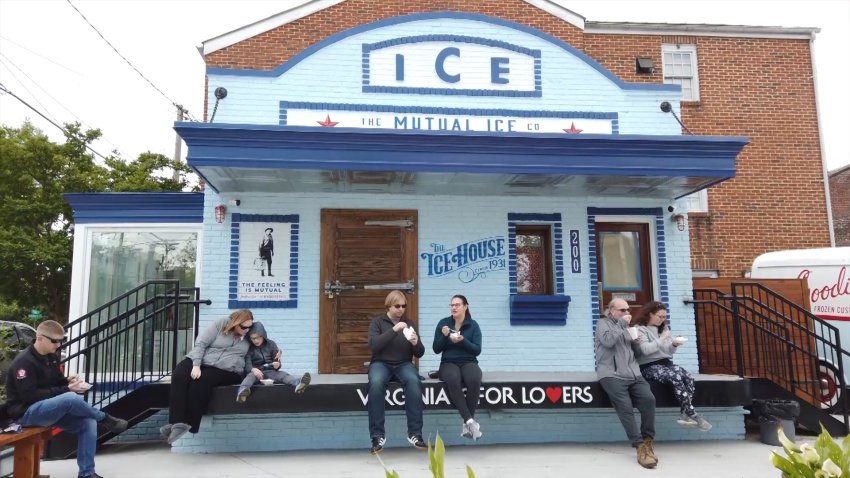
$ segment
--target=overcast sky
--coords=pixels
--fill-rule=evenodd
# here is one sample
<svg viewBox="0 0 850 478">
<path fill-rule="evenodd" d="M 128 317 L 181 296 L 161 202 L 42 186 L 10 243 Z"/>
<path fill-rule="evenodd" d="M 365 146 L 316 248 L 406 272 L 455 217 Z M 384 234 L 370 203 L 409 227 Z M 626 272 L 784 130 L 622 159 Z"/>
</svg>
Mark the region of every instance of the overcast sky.
<svg viewBox="0 0 850 478">
<path fill-rule="evenodd" d="M 84 126 L 102 129 L 104 137 L 93 146 L 104 156 L 116 149 L 128 160 L 147 150 L 172 156 L 175 145 L 174 122 L 177 110 L 171 103 L 183 104 L 198 121 L 203 117 L 204 65 L 196 47 L 205 41 L 303 2 L 295 0 L 70 0 L 109 41 L 154 85 L 142 78 L 91 28 L 66 0 L 0 0 L 0 83 L 59 124 L 80 121 Z M 834 169 L 850 163 L 850 66 L 850 3 L 846 0 L 773 1 L 721 0 L 616 1 L 612 0 L 575 1 L 565 0 L 558 2 L 590 21 L 620 21 L 816 27 L 822 29 L 815 42 L 820 117 L 828 169 Z M 62 141 L 62 133 L 12 97 L 0 94 L 0 124 L 17 127 L 27 118 L 56 141 Z"/>
</svg>

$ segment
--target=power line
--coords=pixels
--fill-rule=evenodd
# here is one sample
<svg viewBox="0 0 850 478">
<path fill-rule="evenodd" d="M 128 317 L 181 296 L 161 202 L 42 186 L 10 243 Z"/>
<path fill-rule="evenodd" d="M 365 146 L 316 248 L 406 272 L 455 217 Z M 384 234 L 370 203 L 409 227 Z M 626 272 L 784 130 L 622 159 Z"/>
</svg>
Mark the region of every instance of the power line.
<svg viewBox="0 0 850 478">
<path fill-rule="evenodd" d="M 82 76 L 80 73 L 66 66 L 55 61 L 50 58 L 28 48 L 27 47 L 1 35 L 0 36 L 0 40 L 8 42 L 24 50 L 29 52 L 34 55 L 41 58 L 74 74 L 78 76 Z"/>
<path fill-rule="evenodd" d="M 13 66 L 28 79 L 38 88 L 62 108 L 73 116 L 78 121 L 89 129 L 93 129 L 93 127 L 83 120 L 66 106 L 37 83 L 37 82 L 18 66 L 7 56 L 0 52 L 0 64 L 3 64 L 2 58 L 4 59 Z M 20 84 L 33 98 L 52 118 L 58 122 L 53 114 L 49 112 L 48 108 L 39 101 L 35 94 L 34 94 L 27 88 L 25 84 L 18 79 L 10 69 L 10 74 L 17 79 Z M 121 149 L 102 135 L 100 139 L 111 145 L 115 151 Z"/>
<path fill-rule="evenodd" d="M 68 136 L 71 136 L 69 132 L 63 127 L 58 124 L 46 116 L 37 109 L 18 96 L 8 89 L 0 82 L 0 92 L 10 95 L 22 103 L 43 118 L 62 131 Z M 94 154 L 101 158 L 105 161 L 107 158 L 92 148 L 87 144 L 84 146 Z"/>
<path fill-rule="evenodd" d="M 16 69 L 40 89 L 44 91 L 40 86 L 13 62 L 6 56 L 0 53 L 0 65 L 5 66 L 9 73 L 20 85 L 24 90 L 32 96 L 35 102 L 55 121 L 56 121 L 56 117 L 51 113 L 47 107 L 38 100 L 37 96 L 30 91 L 23 82 L 17 77 L 12 69 L 5 63 L 9 64 Z"/>
<path fill-rule="evenodd" d="M 71 6 L 83 19 L 115 52 L 120 57 L 135 71 L 152 87 L 158 92 L 175 107 L 179 109 L 183 109 L 182 105 L 180 105 L 173 100 L 160 89 L 138 69 L 122 54 L 118 51 L 116 47 L 109 42 L 104 36 L 85 16 L 70 0 L 66 0 Z M 184 109 L 184 112 L 188 114 L 188 111 Z M 194 120 L 190 114 L 189 116 Z"/>
</svg>

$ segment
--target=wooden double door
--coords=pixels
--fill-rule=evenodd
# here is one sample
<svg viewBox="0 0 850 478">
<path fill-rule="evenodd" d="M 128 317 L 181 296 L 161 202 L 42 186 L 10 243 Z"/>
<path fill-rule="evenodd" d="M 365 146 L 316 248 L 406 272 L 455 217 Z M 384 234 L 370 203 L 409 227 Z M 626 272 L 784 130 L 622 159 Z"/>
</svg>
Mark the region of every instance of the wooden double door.
<svg viewBox="0 0 850 478">
<path fill-rule="evenodd" d="M 371 356 L 368 346 L 368 330 L 371 319 L 386 312 L 384 301 L 390 291 L 396 289 L 405 292 L 407 303 L 407 320 L 418 324 L 418 303 L 416 289 L 418 284 L 417 267 L 418 242 L 417 237 L 417 210 L 369 210 L 325 209 L 321 211 L 320 308 L 319 373 L 348 374 L 366 373 Z"/>
</svg>

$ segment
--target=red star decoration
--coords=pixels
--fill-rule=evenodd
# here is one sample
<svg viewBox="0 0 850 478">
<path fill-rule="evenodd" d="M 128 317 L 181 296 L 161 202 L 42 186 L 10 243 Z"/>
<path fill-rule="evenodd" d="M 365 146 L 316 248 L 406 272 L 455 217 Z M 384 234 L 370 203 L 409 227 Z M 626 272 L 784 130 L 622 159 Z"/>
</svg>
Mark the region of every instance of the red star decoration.
<svg viewBox="0 0 850 478">
<path fill-rule="evenodd" d="M 571 127 L 568 129 L 563 129 L 564 133 L 576 134 L 580 133 L 584 130 L 580 129 L 577 129 L 574 123 L 575 122 L 571 123 Z"/>
<path fill-rule="evenodd" d="M 317 123 L 323 127 L 333 127 L 340 123 L 338 122 L 334 122 L 330 119 L 329 115 L 327 115 L 325 120 L 323 121 L 317 121 Z"/>
</svg>

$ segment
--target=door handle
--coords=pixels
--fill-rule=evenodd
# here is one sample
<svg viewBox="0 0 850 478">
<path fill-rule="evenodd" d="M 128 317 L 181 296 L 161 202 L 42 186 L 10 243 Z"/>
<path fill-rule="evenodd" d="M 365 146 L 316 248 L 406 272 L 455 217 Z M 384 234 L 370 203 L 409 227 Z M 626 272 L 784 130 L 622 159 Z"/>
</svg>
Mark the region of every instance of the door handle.
<svg viewBox="0 0 850 478">
<path fill-rule="evenodd" d="M 406 282 L 402 283 L 374 284 L 370 285 L 364 285 L 362 289 L 371 290 L 399 290 L 408 292 L 413 293 L 415 290 L 414 280 L 412 278 Z"/>
<path fill-rule="evenodd" d="M 353 285 L 348 285 L 342 284 L 339 280 L 335 280 L 333 283 L 329 281 L 325 281 L 324 285 L 324 289 L 323 293 L 330 299 L 334 298 L 334 295 L 338 295 L 340 293 L 344 290 L 352 290 L 357 287 Z"/>
</svg>

